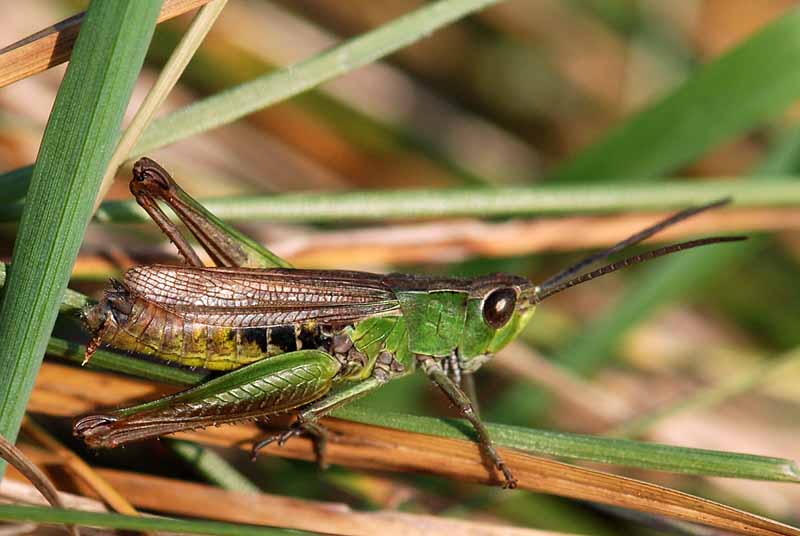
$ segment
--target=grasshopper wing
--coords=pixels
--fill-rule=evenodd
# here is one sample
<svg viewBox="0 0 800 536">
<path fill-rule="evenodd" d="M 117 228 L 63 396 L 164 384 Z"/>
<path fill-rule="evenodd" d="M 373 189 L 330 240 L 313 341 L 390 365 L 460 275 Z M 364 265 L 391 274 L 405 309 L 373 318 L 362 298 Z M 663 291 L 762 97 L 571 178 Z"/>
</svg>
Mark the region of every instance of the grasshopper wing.
<svg viewBox="0 0 800 536">
<path fill-rule="evenodd" d="M 384 283 L 382 275 L 354 271 L 322 270 L 226 268 L 202 268 L 185 266 L 151 265 L 132 268 L 125 275 L 125 287 L 134 295 L 186 319 L 205 324 L 239 327 L 273 326 L 299 322 L 316 322 L 324 324 L 348 324 L 368 317 L 391 314 L 400 314 L 399 303 L 392 289 Z"/>
</svg>

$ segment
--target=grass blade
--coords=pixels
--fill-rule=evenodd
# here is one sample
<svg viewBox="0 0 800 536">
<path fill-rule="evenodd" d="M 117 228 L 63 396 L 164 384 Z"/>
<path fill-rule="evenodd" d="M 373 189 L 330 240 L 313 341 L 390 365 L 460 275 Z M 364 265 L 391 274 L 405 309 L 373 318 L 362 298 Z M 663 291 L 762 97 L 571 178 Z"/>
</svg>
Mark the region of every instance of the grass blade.
<svg viewBox="0 0 800 536">
<path fill-rule="evenodd" d="M 0 505 L 0 519 L 8 521 L 22 521 L 52 524 L 70 524 L 115 529 L 146 531 L 165 531 L 189 534 L 213 534 L 221 536 L 265 536 L 293 534 L 298 535 L 311 533 L 300 531 L 207 521 L 168 518 L 136 517 L 117 514 L 79 511 L 31 506 Z"/>
<path fill-rule="evenodd" d="M 684 84 L 661 101 L 630 119 L 574 158 L 551 172 L 550 179 L 562 182 L 576 182 L 655 178 L 672 172 L 686 163 L 700 156 L 716 145 L 749 129 L 792 104 L 800 97 L 800 73 L 786 67 L 800 62 L 800 10 L 795 9 L 766 27 L 734 49 L 701 69 Z"/>
<path fill-rule="evenodd" d="M 222 457 L 211 449 L 203 447 L 193 442 L 171 439 L 167 444 L 174 454 L 188 465 L 194 471 L 205 480 L 225 490 L 247 493 L 260 493 L 260 488 Z"/>
<path fill-rule="evenodd" d="M 91 207 L 104 169 L 111 155 L 125 108 L 152 34 L 160 5 L 158 0 L 128 3 L 114 2 L 95 2 L 90 7 L 46 129 L 22 216 L 0 315 L 0 366 L 6 372 L 0 379 L 0 433 L 12 441 L 16 438 L 24 411 L 56 317 L 83 234 L 91 214 Z"/>
<path fill-rule="evenodd" d="M 570 212 L 603 212 L 671 209 L 700 204 L 725 197 L 734 197 L 734 206 L 761 207 L 796 206 L 800 201 L 800 182 L 786 177 L 776 177 L 770 180 L 735 180 L 700 182 L 666 182 L 655 184 L 626 184 L 613 189 L 601 185 L 571 186 L 504 187 L 500 188 L 345 192 L 341 193 L 291 193 L 269 196 L 203 200 L 202 205 L 221 219 L 232 221 L 314 222 L 377 221 L 388 219 L 434 218 L 469 216 L 485 217 L 560 214 Z M 148 221 L 146 214 L 132 201 L 111 201 L 103 203 L 95 218 L 102 223 L 135 223 Z"/>
<path fill-rule="evenodd" d="M 800 470 L 794 461 L 785 459 L 640 442 L 624 439 L 608 438 L 541 430 L 515 426 L 486 423 L 494 441 L 497 445 L 549 456 L 669 472 L 699 475 L 800 483 Z M 363 423 L 456 439 L 475 439 L 468 422 L 458 419 L 445 419 L 408 415 L 383 411 L 378 412 L 357 404 L 335 411 L 333 416 Z"/>
<path fill-rule="evenodd" d="M 293 96 L 324 82 L 377 60 L 429 35 L 434 31 L 471 13 L 493 4 L 498 0 L 440 0 L 432 4 L 424 6 L 374 30 L 345 42 L 305 61 L 262 76 L 188 106 L 154 122 L 150 125 L 128 158 L 136 158 L 156 148 L 234 121 L 252 112 Z M 24 168 L 0 175 L 0 184 L 5 184 L 13 173 L 18 180 L 25 180 Z"/>
<path fill-rule="evenodd" d="M 193 385 L 201 382 L 209 376 L 199 371 L 192 371 L 163 364 L 133 358 L 120 354 L 99 349 L 93 356 L 86 368 L 112 371 L 165 383 L 177 385 Z M 55 337 L 51 337 L 47 346 L 47 353 L 52 356 L 60 357 L 80 365 L 84 360 L 85 346 Z"/>
<path fill-rule="evenodd" d="M 622 178 L 653 179 L 668 173 L 712 148 L 715 144 L 742 133 L 791 104 L 800 96 L 800 74 L 784 66 L 797 64 L 800 56 L 800 10 L 795 10 L 771 24 L 733 50 L 706 66 L 675 92 L 622 125 L 602 140 L 551 173 L 549 178 L 562 182 L 580 182 Z M 160 147 L 233 121 L 256 110 L 278 102 L 401 48 L 451 21 L 491 4 L 490 0 L 444 0 L 422 8 L 306 61 L 255 79 L 181 109 L 153 123 L 130 156 L 139 156 Z M 11 172 L 24 181 L 26 167 Z M 0 175 L 0 184 L 8 183 L 8 174 Z"/>
<path fill-rule="evenodd" d="M 592 461 L 608 464 L 698 475 L 710 475 L 763 480 L 800 482 L 800 470 L 792 460 L 663 445 L 636 441 L 547 431 L 529 428 L 486 423 L 498 445 L 544 455 Z M 62 379 L 66 374 L 80 376 L 59 388 L 59 406 L 52 406 L 48 398 L 34 399 L 32 409 L 48 414 L 73 415 L 86 411 L 91 406 L 125 405 L 140 390 L 142 397 L 153 397 L 152 385 L 141 381 L 118 379 L 127 394 L 115 396 L 106 392 L 95 400 L 87 386 L 96 380 L 96 375 L 87 371 L 56 366 Z M 455 419 L 443 419 L 402 414 L 355 405 L 339 410 L 333 414 L 338 418 L 410 432 L 431 435 L 450 439 L 473 440 L 473 431 L 466 422 Z M 127 356 L 117 355 L 116 360 L 131 362 L 150 375 L 149 365 L 158 365 Z M 41 388 L 46 390 L 53 370 L 48 368 Z M 82 352 L 71 354 L 71 359 L 77 361 L 84 357 Z M 236 433 L 228 427 L 228 434 Z M 72 388 L 80 390 L 70 394 Z"/>
</svg>

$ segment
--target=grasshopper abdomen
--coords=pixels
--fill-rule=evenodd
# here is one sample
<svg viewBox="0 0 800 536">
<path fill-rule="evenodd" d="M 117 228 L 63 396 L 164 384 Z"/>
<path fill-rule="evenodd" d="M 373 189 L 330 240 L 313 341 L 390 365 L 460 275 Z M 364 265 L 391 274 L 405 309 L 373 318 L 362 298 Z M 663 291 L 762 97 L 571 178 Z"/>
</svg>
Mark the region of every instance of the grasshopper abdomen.
<svg viewBox="0 0 800 536">
<path fill-rule="evenodd" d="M 235 325 L 225 322 L 224 314 L 207 314 L 203 308 L 182 313 L 168 310 L 144 297 L 134 294 L 123 284 L 116 282 L 103 301 L 85 312 L 84 316 L 89 327 L 98 333 L 101 342 L 117 348 L 178 363 L 182 365 L 222 371 L 235 369 L 262 359 L 299 350 L 320 349 L 328 352 L 332 343 L 331 330 L 314 321 L 269 326 L 259 325 Z M 257 324 L 257 319 L 251 319 L 247 324 Z"/>
</svg>

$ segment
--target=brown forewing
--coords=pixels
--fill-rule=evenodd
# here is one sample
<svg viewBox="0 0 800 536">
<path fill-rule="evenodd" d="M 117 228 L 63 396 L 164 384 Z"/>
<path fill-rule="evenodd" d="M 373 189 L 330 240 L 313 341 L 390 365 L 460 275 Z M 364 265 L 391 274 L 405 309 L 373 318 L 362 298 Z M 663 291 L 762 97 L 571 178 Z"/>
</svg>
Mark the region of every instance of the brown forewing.
<svg viewBox="0 0 800 536">
<path fill-rule="evenodd" d="M 271 326 L 297 322 L 350 323 L 372 316 L 399 313 L 399 304 L 393 292 L 383 281 L 384 275 L 346 271 L 228 268 L 201 268 L 185 266 L 150 265 L 136 267 L 125 273 L 125 285 L 131 293 L 180 316 L 194 321 L 211 325 L 240 326 Z"/>
</svg>

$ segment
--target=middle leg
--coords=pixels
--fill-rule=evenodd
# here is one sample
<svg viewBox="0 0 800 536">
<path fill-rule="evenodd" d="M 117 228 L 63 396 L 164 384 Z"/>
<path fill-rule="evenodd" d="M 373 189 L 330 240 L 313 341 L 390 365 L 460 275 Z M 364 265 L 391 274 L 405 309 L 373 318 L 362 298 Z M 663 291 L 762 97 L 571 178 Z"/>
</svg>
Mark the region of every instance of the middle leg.
<svg viewBox="0 0 800 536">
<path fill-rule="evenodd" d="M 299 412 L 295 421 L 289 428 L 276 434 L 271 435 L 255 443 L 251 451 L 251 459 L 255 460 L 260 450 L 276 441 L 282 447 L 290 438 L 304 435 L 309 436 L 313 441 L 315 453 L 319 465 L 323 468 L 327 468 L 326 450 L 329 434 L 328 430 L 316 422 L 321 418 L 335 410 L 377 389 L 386 383 L 386 379 L 374 376 L 353 384 L 344 389 L 330 394 L 306 406 Z"/>
</svg>

